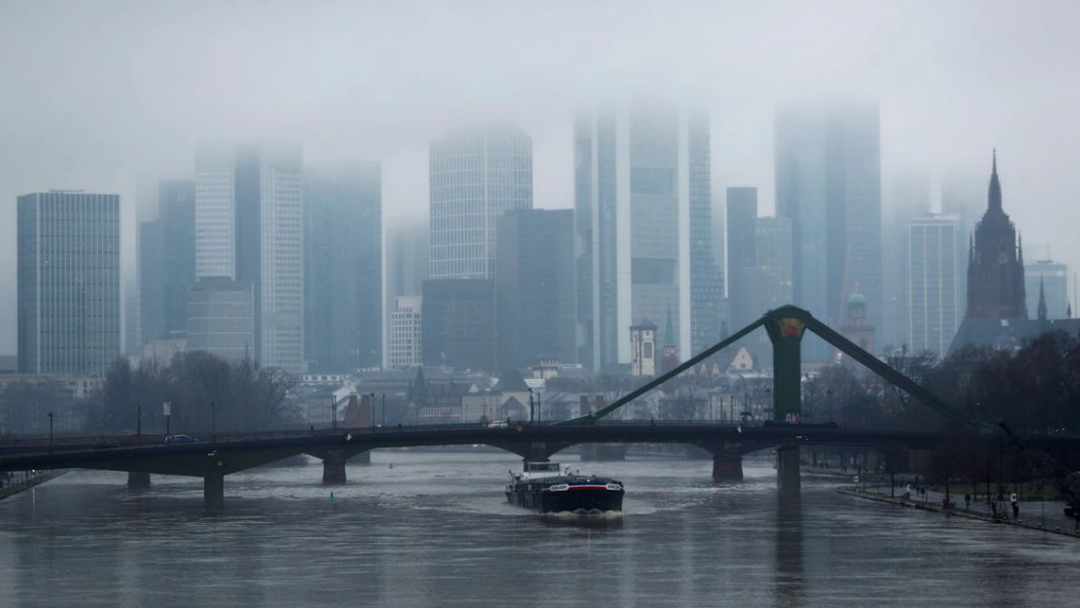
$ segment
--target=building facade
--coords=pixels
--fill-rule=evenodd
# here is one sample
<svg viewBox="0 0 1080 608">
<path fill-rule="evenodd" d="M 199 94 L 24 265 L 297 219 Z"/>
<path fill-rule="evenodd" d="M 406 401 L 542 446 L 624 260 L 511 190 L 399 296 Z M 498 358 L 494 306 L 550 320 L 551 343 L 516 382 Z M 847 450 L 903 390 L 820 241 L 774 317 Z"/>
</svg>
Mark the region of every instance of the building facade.
<svg viewBox="0 0 1080 608">
<path fill-rule="evenodd" d="M 191 180 L 162 180 L 158 187 L 158 210 L 157 219 L 140 223 L 138 238 L 138 268 L 139 276 L 140 338 L 139 347 L 153 340 L 170 339 L 182 339 L 186 332 L 188 295 L 195 280 L 195 182 Z"/>
<path fill-rule="evenodd" d="M 711 233 L 711 206 L 709 190 L 709 121 L 706 115 L 652 108 L 638 107 L 579 115 L 575 125 L 575 220 L 578 279 L 578 327 L 579 361 L 588 369 L 598 370 L 631 363 L 630 330 L 632 319 L 663 318 L 670 308 L 681 347 L 680 358 L 689 358 L 694 349 L 710 346 L 719 340 L 724 277 L 715 264 Z"/>
<path fill-rule="evenodd" d="M 391 369 L 410 369 L 422 365 L 422 296 L 396 296 L 395 304 L 389 315 L 389 322 L 387 350 L 387 366 Z"/>
<path fill-rule="evenodd" d="M 185 348 L 189 351 L 205 351 L 228 361 L 239 361 L 252 358 L 256 339 L 255 318 L 255 292 L 253 283 L 233 281 L 226 278 L 204 278 L 194 285 L 188 299 L 188 330 Z"/>
<path fill-rule="evenodd" d="M 575 304 L 575 273 L 573 243 L 573 210 L 519 210 L 508 212 L 497 220 L 496 294 L 498 333 L 498 370 L 526 369 L 538 359 L 556 359 L 563 363 L 576 363 Z"/>
<path fill-rule="evenodd" d="M 1001 188 L 997 172 L 995 151 L 988 195 L 988 205 L 986 211 L 976 227 L 970 247 L 967 274 L 967 306 L 965 318 L 978 319 L 1027 319 L 1022 242 L 1018 241 L 1015 227 L 1003 209 Z"/>
<path fill-rule="evenodd" d="M 794 302 L 828 324 L 838 325 L 844 321 L 844 306 L 856 283 L 867 301 L 868 325 L 880 327 L 883 313 L 879 117 L 877 103 L 830 107 L 826 109 L 788 109 L 778 112 L 776 122 L 776 214 L 792 221 L 794 253 Z M 822 360 L 830 355 L 830 349 L 813 346 L 824 342 L 811 342 L 803 356 L 808 360 Z"/>
<path fill-rule="evenodd" d="M 727 208 L 727 228 L 728 293 L 731 306 L 731 321 L 734 328 L 744 327 L 765 311 L 755 309 L 754 294 L 746 283 L 748 273 L 745 269 L 755 265 L 755 223 L 758 215 L 757 202 L 757 189 L 752 187 L 733 187 L 726 190 Z"/>
<path fill-rule="evenodd" d="M 488 279 L 429 279 L 423 283 L 422 336 L 422 357 L 424 366 L 436 366 L 464 370 L 496 372 L 496 332 L 495 281 Z"/>
<path fill-rule="evenodd" d="M 306 168 L 304 178 L 304 277 L 305 357 L 309 371 L 348 373 L 360 368 L 380 367 L 383 363 L 383 254 L 381 192 L 381 165 L 377 162 L 350 162 Z"/>
<path fill-rule="evenodd" d="M 300 373 L 304 367 L 304 248 L 302 175 L 302 154 L 299 146 L 284 142 L 241 146 L 203 146 L 196 152 L 196 203 L 195 207 L 196 243 L 196 279 L 221 278 L 252 284 L 254 294 L 255 340 L 252 356 L 263 365 Z"/>
<path fill-rule="evenodd" d="M 118 195 L 54 190 L 49 192 L 28 194 L 17 198 L 17 283 L 18 373 L 102 376 L 121 350 L 120 255 L 120 203 Z"/>
<path fill-rule="evenodd" d="M 907 281 L 904 308 L 907 312 L 907 330 L 904 342 L 910 352 L 932 351 L 942 357 L 947 353 L 962 320 L 962 301 L 960 297 L 960 286 L 963 281 L 957 243 L 961 240 L 959 215 L 915 218 L 908 227 L 905 249 L 907 257 Z"/>
<path fill-rule="evenodd" d="M 1030 318 L 1034 318 L 1038 307 L 1040 289 L 1043 289 L 1047 316 L 1048 320 L 1067 319 L 1069 306 L 1067 279 L 1068 275 L 1067 265 L 1047 260 L 1025 265 L 1024 271 L 1026 306 Z"/>
<path fill-rule="evenodd" d="M 646 319 L 630 327 L 631 361 L 631 376 L 656 376 L 657 367 L 657 326 Z"/>
<path fill-rule="evenodd" d="M 511 209 L 531 209 L 533 205 L 532 152 L 532 139 L 520 128 L 509 126 L 493 126 L 473 130 L 432 142 L 429 155 L 430 175 L 430 279 L 493 279 L 495 274 L 496 240 L 496 218 Z"/>
</svg>

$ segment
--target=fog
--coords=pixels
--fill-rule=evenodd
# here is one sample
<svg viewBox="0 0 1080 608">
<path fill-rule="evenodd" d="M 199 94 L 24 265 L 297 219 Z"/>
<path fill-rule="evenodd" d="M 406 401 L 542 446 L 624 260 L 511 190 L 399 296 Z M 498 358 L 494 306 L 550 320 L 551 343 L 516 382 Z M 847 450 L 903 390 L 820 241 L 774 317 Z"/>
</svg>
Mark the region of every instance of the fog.
<svg viewBox="0 0 1080 608">
<path fill-rule="evenodd" d="M 1048 243 L 1057 262 L 1080 265 L 1080 239 L 1075 238 L 1080 90 L 1079 3 L 976 0 L 881 2 L 446 2 L 290 2 L 275 0 L 163 2 L 90 0 L 0 3 L 0 261 L 0 353 L 15 353 L 15 196 L 56 187 L 121 193 L 125 214 L 123 260 L 128 277 L 134 267 L 134 230 L 140 184 L 191 174 L 194 144 L 201 139 L 285 138 L 303 144 L 305 160 L 374 159 L 383 161 L 386 223 L 427 212 L 427 142 L 447 129 L 491 117 L 518 119 L 534 138 L 535 206 L 553 208 L 572 206 L 571 120 L 576 109 L 597 102 L 643 96 L 705 104 L 713 111 L 713 197 L 720 202 L 727 185 L 757 185 L 766 214 L 773 208 L 773 113 L 778 102 L 877 98 L 881 109 L 883 200 L 888 204 L 894 175 L 927 170 L 936 184 L 947 171 L 966 170 L 988 179 L 991 149 L 996 146 L 1006 209 L 1024 236 L 1026 260 L 1044 257 Z"/>
</svg>

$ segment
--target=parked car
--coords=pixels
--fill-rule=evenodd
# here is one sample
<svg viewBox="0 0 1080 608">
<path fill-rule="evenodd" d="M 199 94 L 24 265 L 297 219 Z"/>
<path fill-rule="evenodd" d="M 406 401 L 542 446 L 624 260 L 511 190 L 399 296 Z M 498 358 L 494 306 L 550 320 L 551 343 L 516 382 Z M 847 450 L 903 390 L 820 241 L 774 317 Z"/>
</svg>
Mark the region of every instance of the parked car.
<svg viewBox="0 0 1080 608">
<path fill-rule="evenodd" d="M 166 443 L 179 444 L 189 444 L 198 443 L 197 439 L 189 435 L 183 434 L 178 434 L 174 435 L 168 435 L 164 438 Z"/>
</svg>

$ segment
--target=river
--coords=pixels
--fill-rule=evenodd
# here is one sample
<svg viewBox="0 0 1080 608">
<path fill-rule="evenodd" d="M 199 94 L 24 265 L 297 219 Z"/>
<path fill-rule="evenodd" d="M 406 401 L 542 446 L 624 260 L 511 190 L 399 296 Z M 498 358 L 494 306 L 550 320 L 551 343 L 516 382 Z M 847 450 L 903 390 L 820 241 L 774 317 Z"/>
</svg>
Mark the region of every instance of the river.
<svg viewBox="0 0 1080 608">
<path fill-rule="evenodd" d="M 589 607 L 624 606 L 966 606 L 1039 607 L 1073 605 L 1079 592 L 1080 540 L 858 500 L 836 493 L 835 482 L 805 477 L 800 500 L 780 503 L 775 487 L 775 472 L 767 462 L 746 460 L 744 483 L 717 486 L 710 480 L 711 462 L 658 458 L 578 465 L 576 456 L 563 460 L 575 468 L 621 478 L 627 488 L 623 516 L 587 520 L 543 517 L 505 504 L 502 487 L 520 463 L 513 455 L 490 452 L 381 452 L 374 453 L 371 465 L 349 465 L 347 486 L 323 487 L 320 466 L 262 469 L 226 477 L 226 510 L 218 515 L 203 512 L 201 480 L 155 476 L 151 490 L 129 491 L 123 474 L 76 471 L 0 503 L 0 607 L 331 606 Z"/>
</svg>

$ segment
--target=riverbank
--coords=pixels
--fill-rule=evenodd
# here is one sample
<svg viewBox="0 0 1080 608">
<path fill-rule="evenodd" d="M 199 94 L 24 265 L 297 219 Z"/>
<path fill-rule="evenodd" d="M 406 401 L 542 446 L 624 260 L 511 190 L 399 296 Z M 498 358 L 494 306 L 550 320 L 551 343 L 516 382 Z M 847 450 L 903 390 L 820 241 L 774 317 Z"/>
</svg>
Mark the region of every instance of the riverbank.
<svg viewBox="0 0 1080 608">
<path fill-rule="evenodd" d="M 0 500 L 4 499 L 56 478 L 67 473 L 67 469 L 58 471 L 40 471 L 32 475 L 28 475 L 24 478 L 16 482 L 10 483 L 6 482 L 0 490 Z"/>
<path fill-rule="evenodd" d="M 1064 520 L 1068 525 L 1061 525 L 1064 518 L 1052 517 L 1035 517 L 1028 519 L 1022 517 L 1015 519 L 1000 516 L 995 517 L 980 510 L 960 507 L 945 508 L 941 501 L 929 501 L 907 499 L 849 486 L 838 488 L 838 492 L 844 495 L 856 498 L 891 504 L 901 507 L 937 513 L 950 517 L 960 517 L 989 523 L 1013 526 L 1076 538 L 1080 538 L 1080 532 L 1070 520 Z"/>
</svg>

